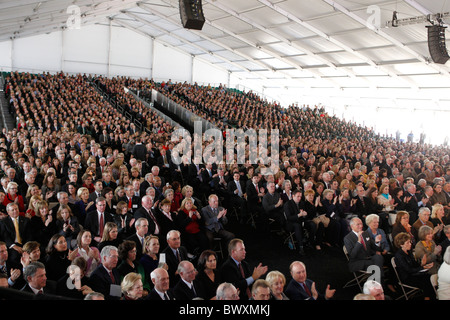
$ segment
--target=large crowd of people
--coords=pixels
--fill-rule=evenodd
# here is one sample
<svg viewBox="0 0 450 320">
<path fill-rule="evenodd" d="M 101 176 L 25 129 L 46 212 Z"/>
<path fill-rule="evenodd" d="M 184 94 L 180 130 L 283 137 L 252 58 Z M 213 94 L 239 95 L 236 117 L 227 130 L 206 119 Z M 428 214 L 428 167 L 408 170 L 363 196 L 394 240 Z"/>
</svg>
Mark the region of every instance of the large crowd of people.
<svg viewBox="0 0 450 320">
<path fill-rule="evenodd" d="M 336 290 L 328 286 L 324 292 L 317 292 L 314 281 L 306 277 L 306 267 L 300 260 L 312 250 L 320 251 L 327 247 L 345 248 L 350 273 L 375 264 L 381 271 L 380 284 L 371 286 L 364 294 L 385 298 L 380 290 L 400 291 L 392 259 L 403 283 L 420 287 L 424 299 L 437 299 L 429 277 L 439 274 L 439 294 L 442 300 L 449 296 L 448 271 L 450 231 L 450 151 L 449 147 L 402 141 L 377 134 L 371 129 L 329 115 L 323 108 L 304 106 L 283 108 L 252 93 L 187 83 L 157 82 L 147 79 L 57 74 L 34 74 L 13 72 L 6 75 L 4 91 L 9 103 L 9 112 L 16 118 L 16 127 L 9 132 L 5 127 L 0 135 L 0 270 L 2 286 L 32 294 L 51 294 L 70 299 L 149 300 L 234 299 L 247 300 L 332 299 Z M 238 164 L 236 154 L 227 156 L 227 161 L 212 159 L 175 163 L 171 156 L 176 143 L 170 139 L 174 128 L 140 100 L 125 91 L 123 87 L 140 92 L 140 96 L 149 97 L 153 88 L 220 129 L 234 128 L 279 130 L 279 171 L 270 175 L 263 175 L 264 162 Z M 246 250 L 242 236 L 229 228 L 231 218 L 237 223 L 252 225 L 254 232 L 270 235 L 276 229 L 279 237 L 289 236 L 291 248 L 295 248 L 299 261 L 292 261 L 289 276 L 268 268 L 263 262 L 253 267 L 245 262 Z M 202 141 L 203 151 L 210 141 Z M 125 112 L 121 112 L 113 105 L 120 105 Z M 144 127 L 136 126 L 134 120 L 139 121 Z M 220 256 L 217 246 L 223 248 Z"/>
</svg>

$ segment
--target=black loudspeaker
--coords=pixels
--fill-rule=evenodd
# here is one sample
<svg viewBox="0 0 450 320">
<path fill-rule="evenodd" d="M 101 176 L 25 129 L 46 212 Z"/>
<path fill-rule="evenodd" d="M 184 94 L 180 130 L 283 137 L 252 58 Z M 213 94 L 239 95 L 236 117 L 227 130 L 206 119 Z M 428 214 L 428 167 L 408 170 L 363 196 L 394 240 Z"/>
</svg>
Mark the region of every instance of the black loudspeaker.
<svg viewBox="0 0 450 320">
<path fill-rule="evenodd" d="M 205 22 L 205 19 L 203 13 L 202 4 L 201 0 L 179 0 L 180 17 L 184 28 L 189 29 L 201 30 Z"/>
<path fill-rule="evenodd" d="M 445 64 L 450 58 L 446 48 L 445 37 L 445 29 L 446 27 L 438 25 L 431 26 L 427 26 L 428 30 L 428 45 L 430 54 L 433 62 L 440 64 Z"/>
</svg>

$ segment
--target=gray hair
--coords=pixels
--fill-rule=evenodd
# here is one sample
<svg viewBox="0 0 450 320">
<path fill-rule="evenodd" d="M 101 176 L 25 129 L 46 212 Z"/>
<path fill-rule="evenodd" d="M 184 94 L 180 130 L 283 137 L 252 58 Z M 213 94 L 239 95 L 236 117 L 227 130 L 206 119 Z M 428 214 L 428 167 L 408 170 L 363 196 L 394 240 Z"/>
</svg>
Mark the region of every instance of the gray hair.
<svg viewBox="0 0 450 320">
<path fill-rule="evenodd" d="M 62 195 L 68 195 L 68 193 L 64 191 L 59 191 L 57 194 L 57 200 L 60 200 Z"/>
<path fill-rule="evenodd" d="M 95 300 L 92 298 L 97 297 L 104 299 L 105 298 L 103 294 L 99 292 L 92 292 L 88 294 L 87 294 L 84 299 L 85 300 Z"/>
<path fill-rule="evenodd" d="M 226 292 L 231 289 L 236 289 L 234 285 L 230 283 L 226 282 L 224 282 L 219 285 L 216 291 L 216 296 L 217 300 L 224 300 L 226 297 Z"/>
<path fill-rule="evenodd" d="M 371 295 L 371 291 L 375 289 L 382 288 L 381 284 L 374 280 L 369 280 L 365 282 L 363 288 L 363 293 L 366 294 Z"/>
<path fill-rule="evenodd" d="M 35 261 L 30 263 L 24 268 L 23 273 L 24 280 L 28 282 L 28 277 L 33 277 L 36 273 L 38 269 L 45 269 L 45 265 L 42 263 L 38 261 Z"/>
<path fill-rule="evenodd" d="M 365 221 L 367 226 L 368 225 L 371 223 L 371 222 L 376 220 L 379 221 L 379 216 L 376 214 L 370 214 L 366 217 Z"/>
<path fill-rule="evenodd" d="M 118 253 L 118 248 L 115 246 L 109 245 L 107 246 L 106 246 L 102 249 L 100 254 L 101 256 L 101 260 L 103 263 L 103 259 L 106 257 L 107 257 L 111 256 L 111 252 L 113 251 L 117 251 Z"/>
<path fill-rule="evenodd" d="M 426 207 L 421 207 L 418 212 L 419 216 L 427 212 L 430 213 L 430 209 Z"/>
<path fill-rule="evenodd" d="M 175 230 L 171 230 L 167 233 L 166 237 L 166 241 L 167 239 L 168 241 L 173 233 L 177 233 L 179 237 L 181 235 L 180 231 L 173 229 Z"/>
</svg>

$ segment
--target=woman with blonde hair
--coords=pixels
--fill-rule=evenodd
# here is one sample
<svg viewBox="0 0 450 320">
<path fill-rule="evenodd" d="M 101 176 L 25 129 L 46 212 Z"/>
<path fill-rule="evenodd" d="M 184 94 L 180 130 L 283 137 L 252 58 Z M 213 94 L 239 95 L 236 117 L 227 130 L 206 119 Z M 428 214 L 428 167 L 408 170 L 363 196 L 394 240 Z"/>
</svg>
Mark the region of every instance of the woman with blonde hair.
<svg viewBox="0 0 450 320">
<path fill-rule="evenodd" d="M 53 235 L 57 233 L 56 224 L 51 213 L 50 212 L 48 204 L 45 200 L 41 200 L 36 203 L 35 208 L 36 209 L 35 214 L 30 220 L 31 227 L 32 239 L 42 244 L 47 244 Z"/>
<path fill-rule="evenodd" d="M 57 232 L 65 237 L 69 247 L 69 249 L 74 249 L 76 246 L 76 238 L 80 230 L 80 226 L 77 217 L 73 215 L 71 208 L 65 204 L 61 204 L 56 214 L 56 226 Z"/>
<path fill-rule="evenodd" d="M 290 300 L 284 292 L 284 288 L 286 284 L 286 279 L 283 273 L 279 272 L 281 271 L 273 270 L 275 271 L 270 271 L 266 276 L 265 280 L 269 283 L 271 295 L 271 299 L 269 300 Z"/>
<path fill-rule="evenodd" d="M 28 207 L 26 211 L 25 216 L 29 218 L 33 217 L 36 213 L 36 204 L 43 199 L 38 195 L 31 196 L 28 203 Z"/>
<path fill-rule="evenodd" d="M 119 300 L 142 300 L 144 292 L 144 288 L 142 280 L 142 276 L 138 273 L 134 272 L 129 272 L 123 279 L 121 283 L 121 288 L 123 295 Z"/>
<path fill-rule="evenodd" d="M 85 222 L 86 215 L 90 208 L 94 205 L 94 201 L 89 201 L 89 191 L 86 187 L 82 187 L 78 189 L 77 194 L 77 195 L 80 200 L 75 203 L 77 210 L 79 219 L 79 223 L 84 226 L 84 220 Z"/>
</svg>

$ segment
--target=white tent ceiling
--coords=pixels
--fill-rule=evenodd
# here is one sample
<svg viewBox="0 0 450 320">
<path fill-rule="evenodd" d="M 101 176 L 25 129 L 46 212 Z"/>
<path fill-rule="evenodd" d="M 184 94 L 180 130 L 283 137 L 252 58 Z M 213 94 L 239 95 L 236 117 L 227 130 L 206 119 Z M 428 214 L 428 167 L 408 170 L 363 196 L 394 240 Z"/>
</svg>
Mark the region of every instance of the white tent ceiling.
<svg viewBox="0 0 450 320">
<path fill-rule="evenodd" d="M 201 31 L 184 29 L 181 23 L 178 0 L 154 0 L 142 1 L 120 0 L 54 0 L 44 1 L 22 0 L 1 0 L 0 5 L 0 41 L 51 32 L 67 28 L 72 4 L 79 8 L 81 25 L 113 23 L 153 38 L 228 71 L 242 80 L 258 80 L 266 88 L 296 89 L 373 90 L 385 88 L 425 92 L 439 92 L 438 100 L 450 100 L 450 88 L 449 65 L 435 64 L 431 60 L 428 48 L 426 22 L 418 22 L 393 28 L 386 26 L 394 11 L 398 12 L 398 19 L 408 19 L 450 11 L 450 1 L 442 0 L 353 0 L 203 0 L 203 10 L 206 21 Z"/>
</svg>

